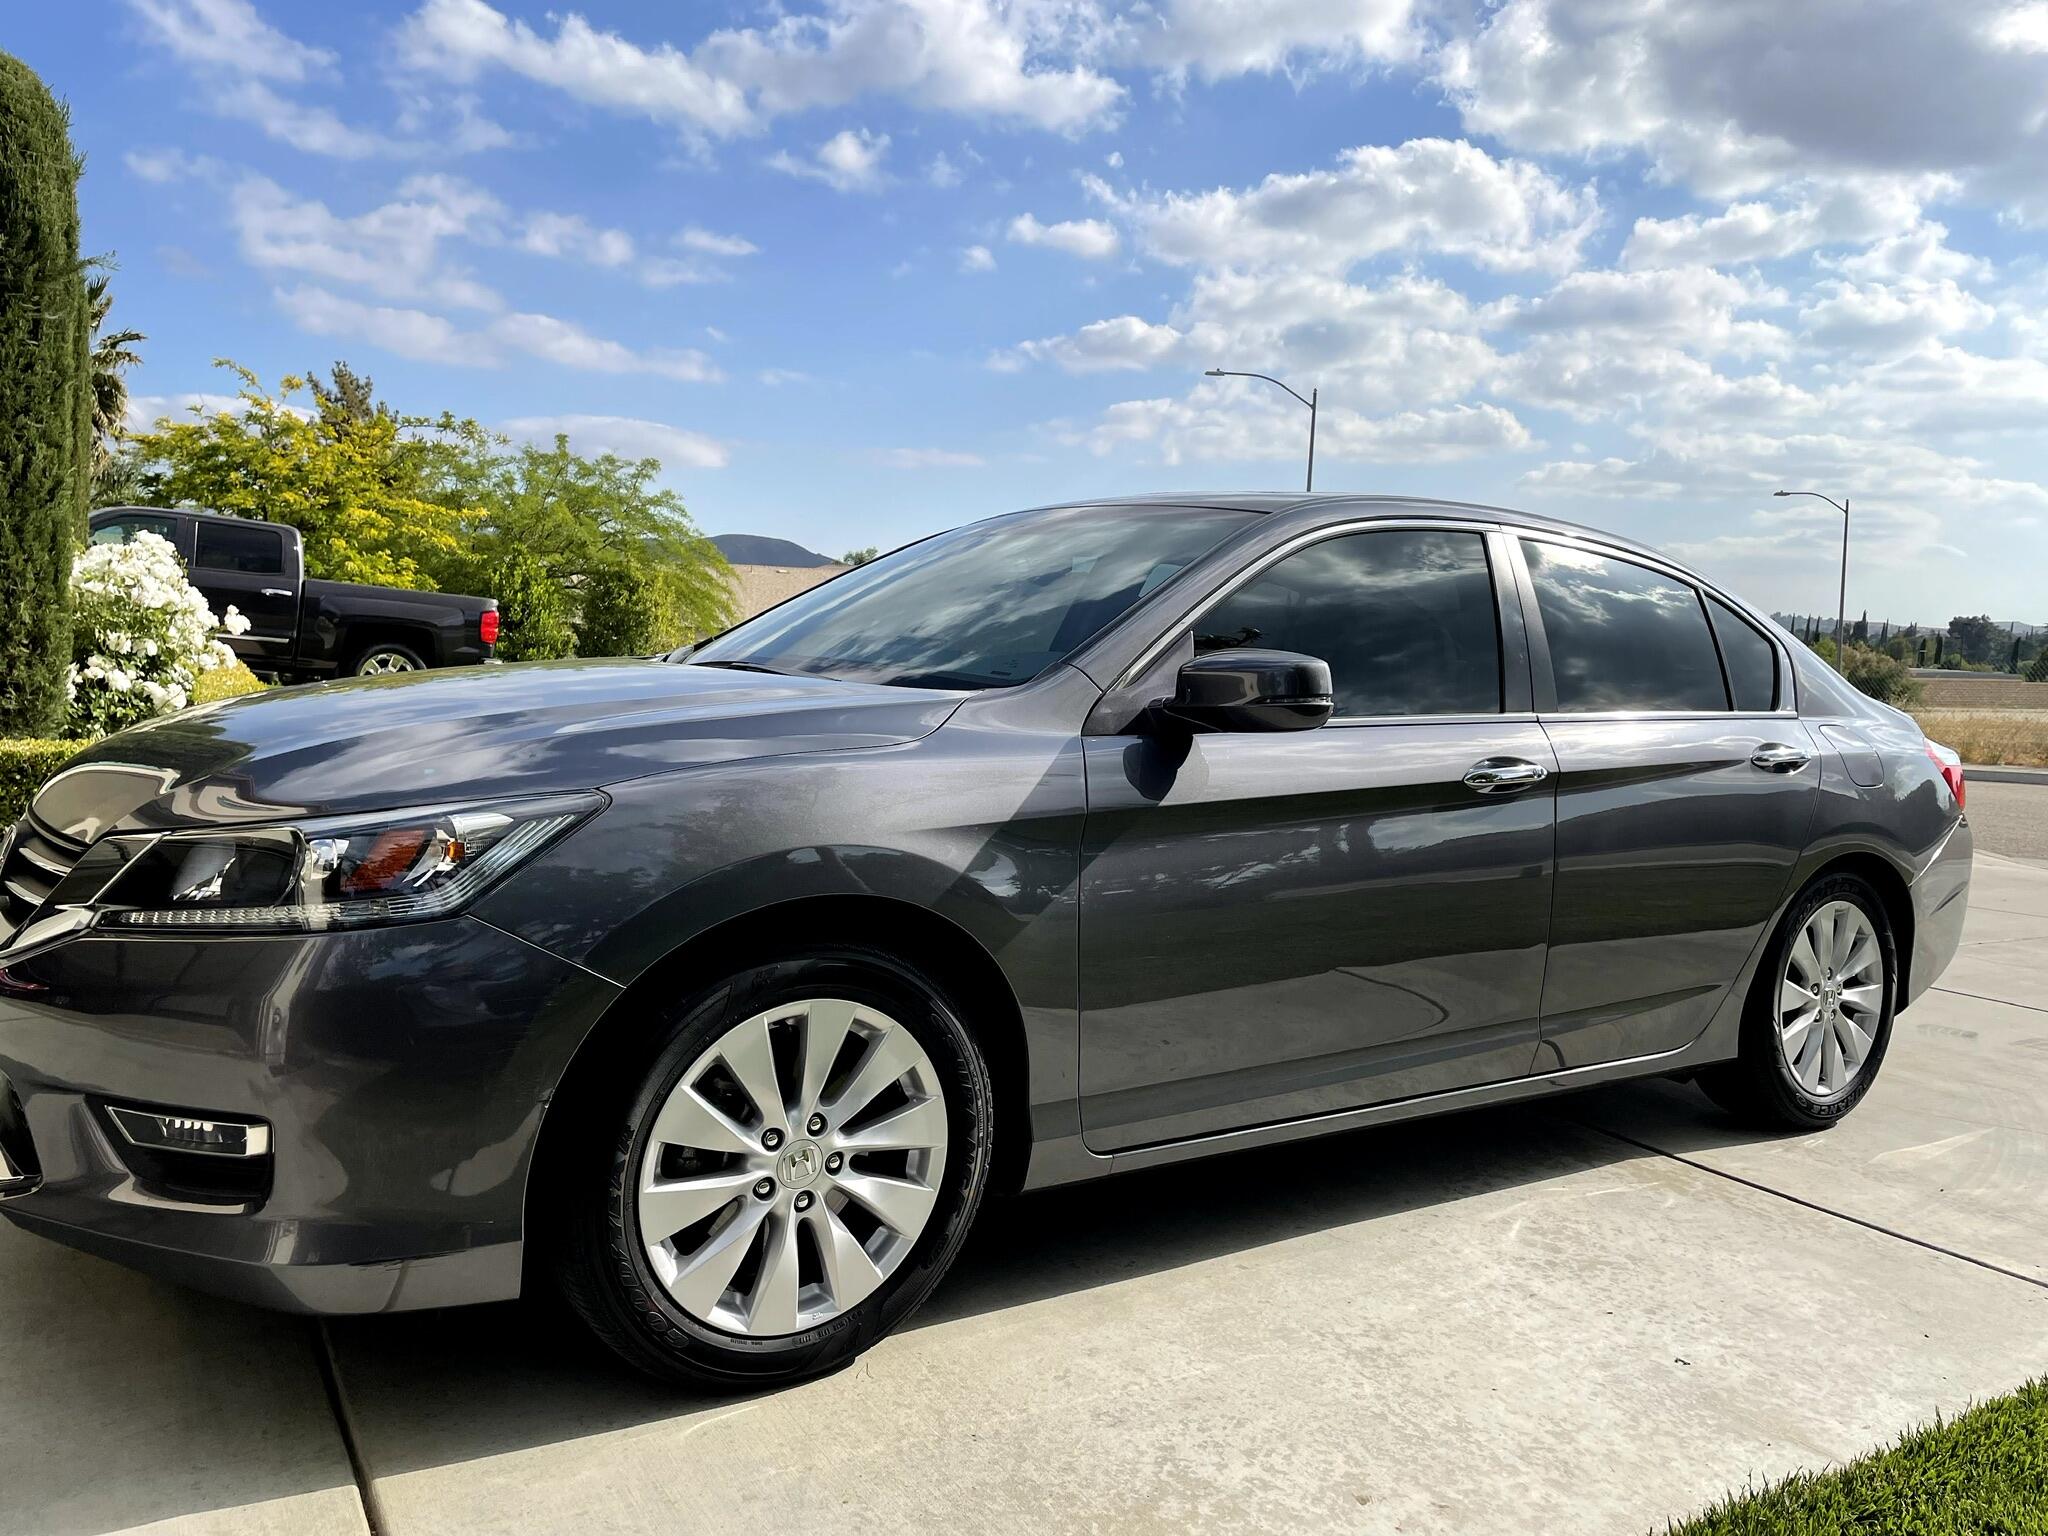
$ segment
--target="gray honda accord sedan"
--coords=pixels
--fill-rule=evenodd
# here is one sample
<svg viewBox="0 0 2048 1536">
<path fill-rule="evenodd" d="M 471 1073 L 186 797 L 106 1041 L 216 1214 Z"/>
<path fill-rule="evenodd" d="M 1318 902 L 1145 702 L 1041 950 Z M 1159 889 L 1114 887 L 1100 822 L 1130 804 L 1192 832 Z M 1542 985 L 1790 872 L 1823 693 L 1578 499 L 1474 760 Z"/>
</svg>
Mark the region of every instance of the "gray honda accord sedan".
<svg viewBox="0 0 2048 1536">
<path fill-rule="evenodd" d="M 492 1301 L 551 1286 L 628 1362 L 666 1378 L 731 1387 L 793 1379 L 841 1364 L 892 1329 L 939 1283 L 988 1195 L 1655 1073 L 1692 1077 L 1724 1109 L 1766 1125 L 1825 1129 L 1871 1090 L 1898 1013 L 1933 983 L 1959 943 L 1972 861 L 1960 766 L 1904 715 L 1864 698 L 1758 612 L 1649 549 L 1585 529 L 1490 508 L 1365 496 L 1124 499 L 1019 512 L 909 545 L 667 659 L 550 663 L 306 687 L 190 710 L 100 742 L 49 783 L 0 848 L 0 1210 L 25 1229 L 185 1282 L 281 1309 L 348 1314 Z"/>
</svg>

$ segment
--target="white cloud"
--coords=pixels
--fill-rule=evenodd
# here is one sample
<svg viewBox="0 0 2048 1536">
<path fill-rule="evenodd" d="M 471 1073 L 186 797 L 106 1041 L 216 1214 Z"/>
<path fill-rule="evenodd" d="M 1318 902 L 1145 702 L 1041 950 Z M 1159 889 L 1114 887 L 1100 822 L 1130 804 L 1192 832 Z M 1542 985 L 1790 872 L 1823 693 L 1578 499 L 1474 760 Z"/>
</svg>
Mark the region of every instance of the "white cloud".
<svg viewBox="0 0 2048 1536">
<path fill-rule="evenodd" d="M 1527 333 L 1567 333 L 1582 340 L 1598 336 L 1637 346 L 1653 342 L 1709 354 L 1783 351 L 1788 341 L 1781 329 L 1768 321 L 1739 318 L 1746 310 L 1783 304 L 1784 295 L 1751 279 L 1704 267 L 1678 267 L 1636 271 L 1589 270 L 1569 274 L 1534 300 L 1505 300 L 1493 313 L 1493 323 Z"/>
<path fill-rule="evenodd" d="M 1638 218 L 1621 258 L 1625 266 L 1718 265 L 1776 260 L 1816 246 L 1861 245 L 1915 228 L 1924 202 L 1942 189 L 1938 178 L 1855 178 L 1827 184 L 1789 187 L 1778 201 L 1734 203 L 1718 216 L 1690 214 L 1670 219 Z"/>
<path fill-rule="evenodd" d="M 963 272 L 976 273 L 992 271 L 996 269 L 996 261 L 988 247 L 981 245 L 973 245 L 963 248 L 960 254 L 960 268 Z"/>
<path fill-rule="evenodd" d="M 187 64 L 223 69 L 242 75 L 297 82 L 333 66 L 333 54 L 298 42 L 264 21 L 249 0 L 128 0 L 129 9 L 141 20 L 150 39 Z"/>
<path fill-rule="evenodd" d="M 1893 283 L 1828 282 L 1819 286 L 1820 297 L 1799 311 L 1806 339 L 1819 346 L 1865 356 L 1904 353 L 1953 333 L 1975 329 L 1988 324 L 1995 314 L 1991 306 L 1967 293 L 1949 278 L 1935 281 L 1910 280 Z"/>
<path fill-rule="evenodd" d="M 1306 450 L 1306 412 L 1283 408 L 1237 389 L 1204 386 L 1187 397 L 1132 400 L 1112 405 L 1090 426 L 1053 425 L 1054 436 L 1102 457 L 1130 455 L 1134 450 L 1149 450 L 1161 463 L 1301 461 Z M 1507 409 L 1483 403 L 1368 417 L 1347 409 L 1327 407 L 1318 424 L 1318 461 L 1442 463 L 1492 454 L 1522 452 L 1536 445 L 1525 427 Z"/>
<path fill-rule="evenodd" d="M 1121 27 L 1119 55 L 1177 76 L 1191 73 L 1209 82 L 1248 73 L 1319 69 L 1366 63 L 1413 59 L 1423 41 L 1412 0 L 1162 0 L 1156 7 L 1140 5 Z"/>
<path fill-rule="evenodd" d="M 540 212 L 528 216 L 516 242 L 525 252 L 549 257 L 571 259 L 602 267 L 620 267 L 633 261 L 637 250 L 632 236 L 621 229 L 595 227 L 580 214 Z"/>
<path fill-rule="evenodd" d="M 322 202 L 296 197 L 266 178 L 248 175 L 230 193 L 229 216 L 245 260 L 261 269 L 294 271 L 325 280 L 360 285 L 386 298 L 423 300 L 445 306 L 493 310 L 501 303 L 497 295 L 467 272 L 443 262 L 443 242 L 485 231 L 504 215 L 496 197 L 456 177 L 423 174 L 401 184 L 398 199 L 354 217 L 337 216 Z"/>
<path fill-rule="evenodd" d="M 1087 260 L 1101 260 L 1116 255 L 1121 239 L 1113 226 L 1101 220 L 1088 219 L 1058 222 L 1050 225 L 1043 224 L 1028 212 L 1015 217 L 1008 226 L 1007 237 L 1012 243 L 1052 248 Z"/>
<path fill-rule="evenodd" d="M 2018 199 L 2034 214 L 2048 214 L 2038 168 L 2048 156 L 2039 57 L 2016 46 L 2035 33 L 2031 19 L 2016 20 L 2007 0 L 1958 0 L 1870 9 L 1864 0 L 1729 0 L 1593 5 L 1553 0 L 1506 0 L 1498 6 L 1447 13 L 1450 33 L 1433 62 L 1469 129 L 1531 152 L 1597 155 L 1641 150 L 1659 175 L 1714 197 L 1751 194 L 1792 176 L 1953 174 L 1969 196 Z"/>
<path fill-rule="evenodd" d="M 1417 139 L 1396 146 L 1366 145 L 1343 152 L 1334 168 L 1303 173 L 1274 173 L 1252 188 L 1122 198 L 1097 181 L 1090 188 L 1136 228 L 1147 251 L 1164 261 L 1188 265 L 1301 267 L 1341 272 L 1366 259 L 1398 252 L 1431 252 L 1464 256 L 1485 267 L 1512 270 L 1566 270 L 1577 264 L 1581 245 L 1599 223 L 1599 201 L 1590 187 L 1573 187 L 1526 160 L 1499 160 L 1463 140 Z"/>
<path fill-rule="evenodd" d="M 952 188 L 960 184 L 964 174 L 943 151 L 935 154 L 927 164 L 924 173 L 925 180 L 932 186 L 943 190 Z"/>
<path fill-rule="evenodd" d="M 210 176 L 219 169 L 218 163 L 207 157 L 191 155 L 177 148 L 165 146 L 156 148 L 131 150 L 124 154 L 123 162 L 129 171 L 140 180 L 154 184 L 166 184 Z"/>
<path fill-rule="evenodd" d="M 500 423 L 501 430 L 514 437 L 549 445 L 557 435 L 567 435 L 574 450 L 581 453 L 612 453 L 631 460 L 655 458 L 666 468 L 723 468 L 730 462 L 729 446 L 706 435 L 651 420 L 609 415 L 567 414 L 563 415 L 518 417 Z"/>
<path fill-rule="evenodd" d="M 247 406 L 238 396 L 204 392 L 185 392 L 165 395 L 131 395 L 128 399 L 122 428 L 130 434 L 152 430 L 160 419 L 167 418 L 180 422 L 192 419 L 195 411 L 209 417 L 220 414 L 241 415 Z"/>
<path fill-rule="evenodd" d="M 711 255 L 733 258 L 756 254 L 759 247 L 741 236 L 719 233 L 691 225 L 679 232 L 674 238 L 678 247 Z"/>
<path fill-rule="evenodd" d="M 753 132 L 778 116 L 845 106 L 866 96 L 890 96 L 927 110 L 1001 119 L 1061 132 L 1079 132 L 1113 117 L 1123 88 L 1084 64 L 1054 61 L 1076 42 L 1058 9 L 1041 5 L 994 6 L 986 0 L 846 0 L 821 15 L 781 14 L 768 26 L 715 31 L 689 52 L 666 42 L 645 46 L 569 13 L 555 20 L 552 36 L 507 16 L 480 0 L 429 0 L 399 29 L 400 56 L 412 69 L 467 83 L 489 68 L 517 74 L 605 109 L 670 125 L 694 136 L 722 138 Z"/>
<path fill-rule="evenodd" d="M 252 123 L 270 137 L 306 153 L 345 159 L 362 159 L 380 155 L 415 152 L 382 135 L 350 125 L 328 107 L 297 102 L 282 95 L 264 81 L 252 79 L 219 86 L 208 95 L 209 104 L 219 115 Z"/>
<path fill-rule="evenodd" d="M 883 467 L 913 470 L 935 468 L 982 468 L 986 462 L 981 456 L 972 453 L 934 448 L 897 448 L 877 452 L 872 461 Z"/>
<path fill-rule="evenodd" d="M 279 305 L 304 331 L 361 340 L 406 357 L 454 366 L 499 367 L 514 353 L 575 370 L 622 375 L 651 375 L 687 382 L 710 382 L 723 377 L 714 363 L 697 349 L 652 348 L 639 351 L 620 342 L 594 336 L 576 323 L 540 313 L 510 313 L 497 316 L 478 329 L 466 331 L 444 316 L 416 308 L 369 305 L 308 284 L 275 293 Z"/>
<path fill-rule="evenodd" d="M 840 192 L 877 191 L 883 183 L 881 165 L 891 141 L 887 135 L 874 135 L 863 129 L 843 130 L 817 147 L 809 157 L 798 157 L 781 150 L 769 158 L 769 167 L 791 175 L 820 181 Z"/>
</svg>

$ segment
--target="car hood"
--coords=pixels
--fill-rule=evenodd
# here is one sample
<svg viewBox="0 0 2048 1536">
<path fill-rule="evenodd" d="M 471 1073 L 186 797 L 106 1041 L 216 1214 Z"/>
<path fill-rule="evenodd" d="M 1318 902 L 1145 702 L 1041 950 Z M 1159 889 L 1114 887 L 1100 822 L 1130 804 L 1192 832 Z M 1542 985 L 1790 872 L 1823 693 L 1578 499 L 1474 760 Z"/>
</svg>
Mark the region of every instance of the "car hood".
<svg viewBox="0 0 2048 1536">
<path fill-rule="evenodd" d="M 35 813 L 52 829 L 86 841 L 117 825 L 140 827 L 250 821 L 590 788 L 689 766 L 750 757 L 888 746 L 913 740 L 937 728 L 961 702 L 962 694 L 644 661 L 570 661 L 463 669 L 282 689 L 194 709 L 114 735 L 90 748 L 38 796 Z"/>
</svg>

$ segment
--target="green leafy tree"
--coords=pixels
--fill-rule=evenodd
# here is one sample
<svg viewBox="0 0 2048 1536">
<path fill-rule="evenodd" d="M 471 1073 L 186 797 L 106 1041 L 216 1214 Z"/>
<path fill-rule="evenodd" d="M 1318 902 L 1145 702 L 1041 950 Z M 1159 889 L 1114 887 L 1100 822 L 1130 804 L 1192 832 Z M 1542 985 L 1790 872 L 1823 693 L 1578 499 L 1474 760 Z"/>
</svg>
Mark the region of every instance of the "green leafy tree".
<svg viewBox="0 0 2048 1536">
<path fill-rule="evenodd" d="M 1846 649 L 1842 676 L 1865 694 L 1881 702 L 1904 708 L 1918 701 L 1924 691 L 1921 681 L 1913 676 L 1905 663 L 1883 652 L 1852 641 Z"/>
<path fill-rule="evenodd" d="M 130 329 L 107 330 L 106 325 L 112 305 L 109 264 L 103 258 L 87 284 L 88 317 L 91 336 L 90 375 L 93 444 L 91 470 L 95 502 L 99 500 L 103 484 L 111 480 L 130 395 L 125 376 L 129 368 L 139 366 L 142 360 L 134 345 L 148 339 L 143 333 Z"/>
<path fill-rule="evenodd" d="M 1948 627 L 1954 650 L 1964 662 L 1981 663 L 1990 661 L 1998 632 L 1988 615 L 1952 617 Z"/>
<path fill-rule="evenodd" d="M 549 575 L 544 565 L 531 555 L 516 550 L 480 564 L 475 589 L 497 597 L 502 632 L 495 654 L 504 661 L 544 660 L 573 655 L 576 639 L 569 602 L 563 587 Z"/>
<path fill-rule="evenodd" d="M 433 569 L 460 554 L 460 534 L 475 512 L 445 498 L 435 473 L 440 440 L 480 429 L 472 422 L 399 416 L 379 404 L 360 419 L 345 411 L 301 408 L 295 400 L 312 392 L 306 377 L 285 376 L 271 395 L 254 373 L 226 360 L 217 361 L 240 378 L 240 412 L 194 410 L 193 421 L 160 420 L 153 431 L 133 436 L 134 449 L 151 468 L 146 500 L 155 505 L 192 504 L 288 524 L 302 531 L 308 573 L 318 578 L 431 589 Z"/>
<path fill-rule="evenodd" d="M 2028 682 L 2048 682 L 2048 648 L 2044 648 L 2034 659 L 2025 675 Z"/>
<path fill-rule="evenodd" d="M 859 567 L 877 558 L 880 552 L 876 545 L 850 550 L 841 557 L 841 563 L 850 566 Z"/>
<path fill-rule="evenodd" d="M 92 402 L 89 386 L 89 324 L 76 195 L 81 164 L 70 143 L 68 115 L 34 73 L 13 56 L 0 52 L 0 737 L 44 735 L 63 711 L 72 645 L 67 585 L 73 547 L 83 540 L 90 469 Z"/>
<path fill-rule="evenodd" d="M 582 615 L 576 629 L 578 654 L 585 656 L 634 656 L 650 654 L 657 646 L 656 636 L 664 618 L 660 574 L 643 568 L 620 564 L 599 568 L 582 584 Z"/>
</svg>

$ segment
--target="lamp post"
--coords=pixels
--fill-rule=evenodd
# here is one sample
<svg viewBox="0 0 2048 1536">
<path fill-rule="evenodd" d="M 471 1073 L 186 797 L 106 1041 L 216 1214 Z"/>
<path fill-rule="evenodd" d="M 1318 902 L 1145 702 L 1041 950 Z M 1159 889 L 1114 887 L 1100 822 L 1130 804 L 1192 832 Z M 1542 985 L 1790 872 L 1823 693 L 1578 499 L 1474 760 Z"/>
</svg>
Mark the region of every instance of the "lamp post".
<svg viewBox="0 0 2048 1536">
<path fill-rule="evenodd" d="M 1843 530 L 1840 584 L 1838 592 L 1838 620 L 1835 635 L 1837 646 L 1837 671 L 1845 670 L 1847 640 L 1845 626 L 1846 590 L 1846 576 L 1849 541 L 1849 508 L 1847 496 L 1840 503 L 1819 492 L 1807 490 L 1790 491 L 1781 489 L 1773 493 L 1775 497 L 1810 496 L 1822 500 L 1843 514 Z"/>
<path fill-rule="evenodd" d="M 1208 377 L 1245 377 L 1259 379 L 1279 387 L 1307 408 L 1310 412 L 1306 490 L 1312 492 L 1319 390 L 1312 387 L 1310 396 L 1305 398 L 1292 388 L 1276 378 L 1260 373 L 1233 371 L 1213 368 L 1205 372 Z"/>
</svg>

